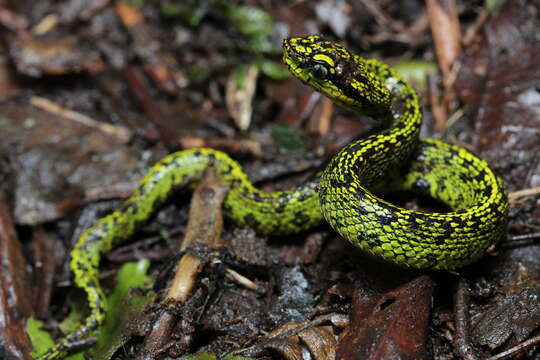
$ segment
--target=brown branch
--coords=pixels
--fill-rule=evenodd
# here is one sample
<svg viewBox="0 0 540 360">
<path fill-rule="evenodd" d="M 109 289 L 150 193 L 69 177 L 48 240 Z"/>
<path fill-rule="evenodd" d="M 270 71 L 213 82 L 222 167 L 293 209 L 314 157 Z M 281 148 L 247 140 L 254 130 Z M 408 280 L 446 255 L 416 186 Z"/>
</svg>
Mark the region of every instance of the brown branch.
<svg viewBox="0 0 540 360">
<path fill-rule="evenodd" d="M 508 195 L 509 203 L 513 204 L 517 203 L 521 198 L 533 196 L 540 194 L 540 186 L 539 186 L 531 188 L 525 189 L 524 189 L 512 192 Z"/>
<path fill-rule="evenodd" d="M 63 118 L 77 122 L 92 128 L 95 128 L 107 134 L 115 137 L 123 143 L 127 143 L 131 137 L 130 131 L 126 128 L 102 122 L 97 121 L 85 115 L 63 107 L 43 97 L 34 96 L 29 99 L 30 104 L 50 113 L 63 117 Z"/>
<path fill-rule="evenodd" d="M 498 360 L 506 358 L 518 352 L 523 351 L 528 348 L 532 346 L 536 345 L 540 343 L 540 336 L 536 336 L 534 337 L 529 339 L 503 352 L 493 356 L 485 360 Z"/>
<path fill-rule="evenodd" d="M 469 360 L 476 360 L 478 359 L 470 342 L 469 335 L 469 328 L 470 324 L 469 317 L 469 307 L 470 299 L 468 285 L 467 281 L 461 278 L 458 283 L 454 298 L 454 309 L 455 325 L 454 346 L 456 351 L 462 359 Z"/>
</svg>

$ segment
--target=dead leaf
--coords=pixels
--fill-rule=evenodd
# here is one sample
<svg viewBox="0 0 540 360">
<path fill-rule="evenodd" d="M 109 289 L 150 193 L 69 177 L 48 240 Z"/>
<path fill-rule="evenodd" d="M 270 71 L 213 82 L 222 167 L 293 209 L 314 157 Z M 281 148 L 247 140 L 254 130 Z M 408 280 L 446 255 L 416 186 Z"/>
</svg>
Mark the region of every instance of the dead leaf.
<svg viewBox="0 0 540 360">
<path fill-rule="evenodd" d="M 227 108 L 239 129 L 242 130 L 246 130 L 250 127 L 252 112 L 252 103 L 257 81 L 258 73 L 258 69 L 255 65 L 251 65 L 246 68 L 241 66 L 232 72 L 227 81 L 226 92 L 226 102 Z"/>
<path fill-rule="evenodd" d="M 428 276 L 422 276 L 382 296 L 370 296 L 362 290 L 357 290 L 357 294 L 353 299 L 353 307 L 351 311 L 351 322 L 339 341 L 336 359 L 350 359 L 383 360 L 391 358 L 408 359 L 415 360 L 428 358 L 425 345 L 431 311 L 434 283 Z"/>
</svg>

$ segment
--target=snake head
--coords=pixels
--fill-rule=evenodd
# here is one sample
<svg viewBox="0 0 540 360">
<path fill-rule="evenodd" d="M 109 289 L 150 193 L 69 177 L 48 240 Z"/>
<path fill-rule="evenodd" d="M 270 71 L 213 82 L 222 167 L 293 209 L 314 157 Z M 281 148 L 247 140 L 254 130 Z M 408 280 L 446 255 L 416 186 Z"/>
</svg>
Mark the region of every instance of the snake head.
<svg viewBox="0 0 540 360">
<path fill-rule="evenodd" d="M 303 38 L 299 37 L 283 39 L 283 60 L 293 75 L 342 106 L 351 110 L 369 115 L 375 115 L 387 111 L 391 100 L 390 91 L 366 69 L 365 60 L 352 54 L 342 45 L 326 40 L 317 34 Z"/>
</svg>

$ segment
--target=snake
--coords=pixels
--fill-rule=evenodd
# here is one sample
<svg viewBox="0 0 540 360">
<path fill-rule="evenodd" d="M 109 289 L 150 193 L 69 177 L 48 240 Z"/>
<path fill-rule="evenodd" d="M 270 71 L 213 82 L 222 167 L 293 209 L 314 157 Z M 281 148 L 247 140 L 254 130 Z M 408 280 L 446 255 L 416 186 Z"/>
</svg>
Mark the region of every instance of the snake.
<svg viewBox="0 0 540 360">
<path fill-rule="evenodd" d="M 220 183 L 230 188 L 222 206 L 225 214 L 238 226 L 251 228 L 262 234 L 290 234 L 309 229 L 326 220 L 335 231 L 365 253 L 384 261 L 404 267 L 429 270 L 451 270 L 460 268 L 477 260 L 503 236 L 507 224 L 508 202 L 504 183 L 490 168 L 486 162 L 465 149 L 433 139 L 419 137 L 422 120 L 421 105 L 416 91 L 390 66 L 376 59 L 366 59 L 352 53 L 344 46 L 317 35 L 287 38 L 283 42 L 283 61 L 294 76 L 346 109 L 374 118 L 386 125 L 383 130 L 351 142 L 338 152 L 320 173 L 297 187 L 284 191 L 264 192 L 253 185 L 239 163 L 223 152 L 208 148 L 187 149 L 168 155 L 155 164 L 143 177 L 133 194 L 116 210 L 102 218 L 79 237 L 72 250 L 70 265 L 74 278 L 74 284 L 86 293 L 90 312 L 78 329 L 64 337 L 37 359 L 50 360 L 64 357 L 68 351 L 85 339 L 104 322 L 106 298 L 98 280 L 100 258 L 114 247 L 130 238 L 177 190 L 197 183 L 211 165 Z M 434 198 L 447 206 L 448 212 L 431 212 L 402 208 L 385 200 L 385 193 L 404 190 Z"/>
</svg>

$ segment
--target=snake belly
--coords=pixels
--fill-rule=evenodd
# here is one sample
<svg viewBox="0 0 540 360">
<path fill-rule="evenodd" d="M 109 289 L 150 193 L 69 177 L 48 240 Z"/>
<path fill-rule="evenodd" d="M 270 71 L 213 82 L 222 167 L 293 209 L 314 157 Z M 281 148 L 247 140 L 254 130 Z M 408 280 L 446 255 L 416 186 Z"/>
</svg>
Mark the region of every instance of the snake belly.
<svg viewBox="0 0 540 360">
<path fill-rule="evenodd" d="M 431 139 L 418 139 L 422 118 L 419 100 L 414 90 L 391 67 L 377 60 L 366 60 L 349 52 L 345 47 L 316 36 L 284 39 L 283 58 L 291 73 L 338 104 L 358 113 L 369 115 L 390 123 L 388 129 L 347 145 L 330 162 L 320 177 L 291 190 L 267 193 L 254 187 L 240 165 L 223 152 L 205 148 L 185 150 L 167 156 L 154 165 L 143 178 L 135 192 L 122 206 L 82 234 L 71 253 L 71 267 L 76 285 L 84 290 L 89 302 L 90 314 L 78 330 L 69 334 L 37 359 L 46 360 L 61 358 L 102 323 L 105 315 L 105 297 L 98 280 L 100 259 L 103 255 L 133 235 L 170 196 L 175 190 L 197 182 L 211 165 L 220 181 L 230 189 L 223 206 L 226 215 L 238 225 L 252 228 L 262 234 L 282 234 L 299 232 L 319 224 L 324 217 L 338 233 L 365 252 L 383 260 L 403 266 L 424 269 L 455 269 L 475 261 L 503 235 L 507 220 L 508 204 L 504 185 L 485 162 L 464 149 Z M 452 210 L 445 213 L 428 213 L 400 208 L 375 195 L 373 189 L 382 185 L 397 189 L 404 189 L 428 195 L 448 205 Z"/>
</svg>

